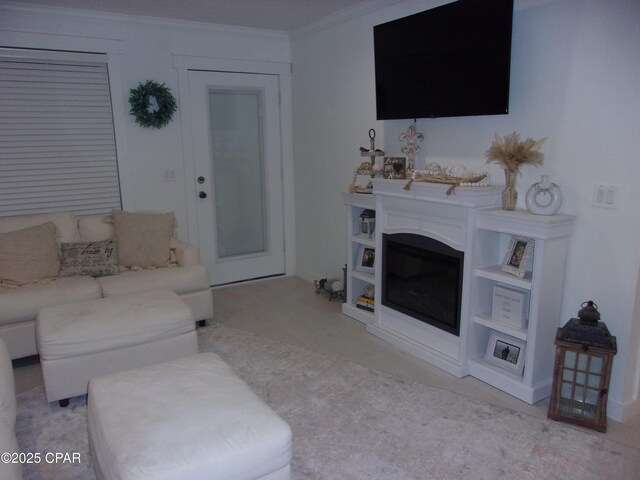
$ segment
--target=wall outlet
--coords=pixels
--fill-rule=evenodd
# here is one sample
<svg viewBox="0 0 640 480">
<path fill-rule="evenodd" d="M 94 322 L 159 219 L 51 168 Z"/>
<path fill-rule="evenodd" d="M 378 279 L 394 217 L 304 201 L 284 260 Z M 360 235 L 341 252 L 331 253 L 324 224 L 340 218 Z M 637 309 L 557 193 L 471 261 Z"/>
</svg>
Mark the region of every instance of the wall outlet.
<svg viewBox="0 0 640 480">
<path fill-rule="evenodd" d="M 606 208 L 613 209 L 617 208 L 617 187 L 609 185 L 596 185 L 594 188 L 593 202 L 593 206 L 602 208 Z"/>
</svg>

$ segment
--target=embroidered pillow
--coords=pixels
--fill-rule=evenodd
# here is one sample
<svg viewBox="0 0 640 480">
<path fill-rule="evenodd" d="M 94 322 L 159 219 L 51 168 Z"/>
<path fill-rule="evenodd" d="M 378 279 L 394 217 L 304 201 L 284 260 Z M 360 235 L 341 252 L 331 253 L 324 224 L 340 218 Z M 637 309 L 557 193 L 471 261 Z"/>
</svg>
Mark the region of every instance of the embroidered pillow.
<svg viewBox="0 0 640 480">
<path fill-rule="evenodd" d="M 174 213 L 137 213 L 118 211 L 113 210 L 114 238 L 118 245 L 119 264 L 125 267 L 139 267 L 143 268 L 158 267 L 166 267 L 170 261 L 170 245 L 175 223 Z"/>
<path fill-rule="evenodd" d="M 60 262 L 58 250 L 58 243 L 56 233 L 56 226 L 52 221 L 39 225 L 5 233 L 0 233 L 0 280 L 15 284 L 23 284 L 32 283 L 42 279 L 57 277 L 60 269 Z"/>
<path fill-rule="evenodd" d="M 79 275 L 100 276 L 114 275 L 119 273 L 117 244 L 112 240 L 97 241 L 99 242 L 65 243 L 61 243 L 61 260 L 60 277 Z"/>
</svg>

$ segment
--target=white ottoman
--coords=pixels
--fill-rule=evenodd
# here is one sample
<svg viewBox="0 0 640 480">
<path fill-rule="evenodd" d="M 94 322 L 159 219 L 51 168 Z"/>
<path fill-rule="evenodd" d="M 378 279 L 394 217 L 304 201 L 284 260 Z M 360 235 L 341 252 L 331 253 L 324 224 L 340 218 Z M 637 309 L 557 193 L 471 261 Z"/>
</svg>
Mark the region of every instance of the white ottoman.
<svg viewBox="0 0 640 480">
<path fill-rule="evenodd" d="M 198 355 L 126 371 L 92 379 L 89 385 L 87 419 L 93 466 L 99 480 L 173 480 L 178 479 L 201 480 L 285 480 L 290 478 L 291 432 L 289 426 L 244 383 L 220 357 L 213 353 L 203 353 Z"/>
<path fill-rule="evenodd" d="M 36 342 L 39 354 L 47 401 L 60 400 L 61 407 L 68 404 L 68 398 L 87 393 L 88 382 L 92 377 L 191 355 L 197 353 L 197 339 L 194 320 L 190 309 L 177 294 L 167 290 L 158 290 L 138 294 L 118 296 L 49 307 L 39 310 L 36 322 Z"/>
</svg>

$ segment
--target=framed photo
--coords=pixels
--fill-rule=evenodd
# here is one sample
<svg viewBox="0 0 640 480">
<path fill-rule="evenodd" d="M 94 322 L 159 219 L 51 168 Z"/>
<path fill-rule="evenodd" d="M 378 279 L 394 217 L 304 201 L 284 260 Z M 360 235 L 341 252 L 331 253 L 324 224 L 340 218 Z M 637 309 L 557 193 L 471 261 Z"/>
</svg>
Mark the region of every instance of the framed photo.
<svg viewBox="0 0 640 480">
<path fill-rule="evenodd" d="M 492 320 L 498 322 L 522 329 L 526 328 L 528 320 L 529 304 L 529 292 L 521 288 L 496 284 L 493 286 L 492 307 L 491 314 Z"/>
<path fill-rule="evenodd" d="M 406 167 L 407 161 L 406 157 L 384 157 L 383 178 L 388 179 L 405 179 L 406 175 Z"/>
<path fill-rule="evenodd" d="M 504 258 L 502 263 L 501 270 L 512 274 L 520 278 L 524 278 L 527 261 L 533 252 L 534 246 L 534 239 L 526 237 L 516 236 L 512 236 Z"/>
<path fill-rule="evenodd" d="M 356 271 L 374 274 L 375 253 L 375 249 L 371 247 L 367 247 L 363 245 L 360 245 L 360 249 L 358 255 L 357 262 L 355 266 Z"/>
<path fill-rule="evenodd" d="M 518 376 L 522 376 L 524 367 L 526 341 L 524 341 L 496 331 L 492 331 L 490 337 L 485 356 L 485 360 L 489 363 L 508 371 Z"/>
</svg>

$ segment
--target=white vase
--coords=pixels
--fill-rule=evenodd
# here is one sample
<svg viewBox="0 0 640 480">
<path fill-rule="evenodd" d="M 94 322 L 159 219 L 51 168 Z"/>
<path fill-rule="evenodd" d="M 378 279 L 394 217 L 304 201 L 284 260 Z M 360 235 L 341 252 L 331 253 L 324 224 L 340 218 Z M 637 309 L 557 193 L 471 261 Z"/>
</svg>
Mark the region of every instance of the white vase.
<svg viewBox="0 0 640 480">
<path fill-rule="evenodd" d="M 538 215 L 554 215 L 559 209 L 562 203 L 562 194 L 559 186 L 554 183 L 548 181 L 548 175 L 541 175 L 541 181 L 534 184 L 528 189 L 525 198 L 525 203 L 528 210 L 532 213 Z"/>
</svg>

